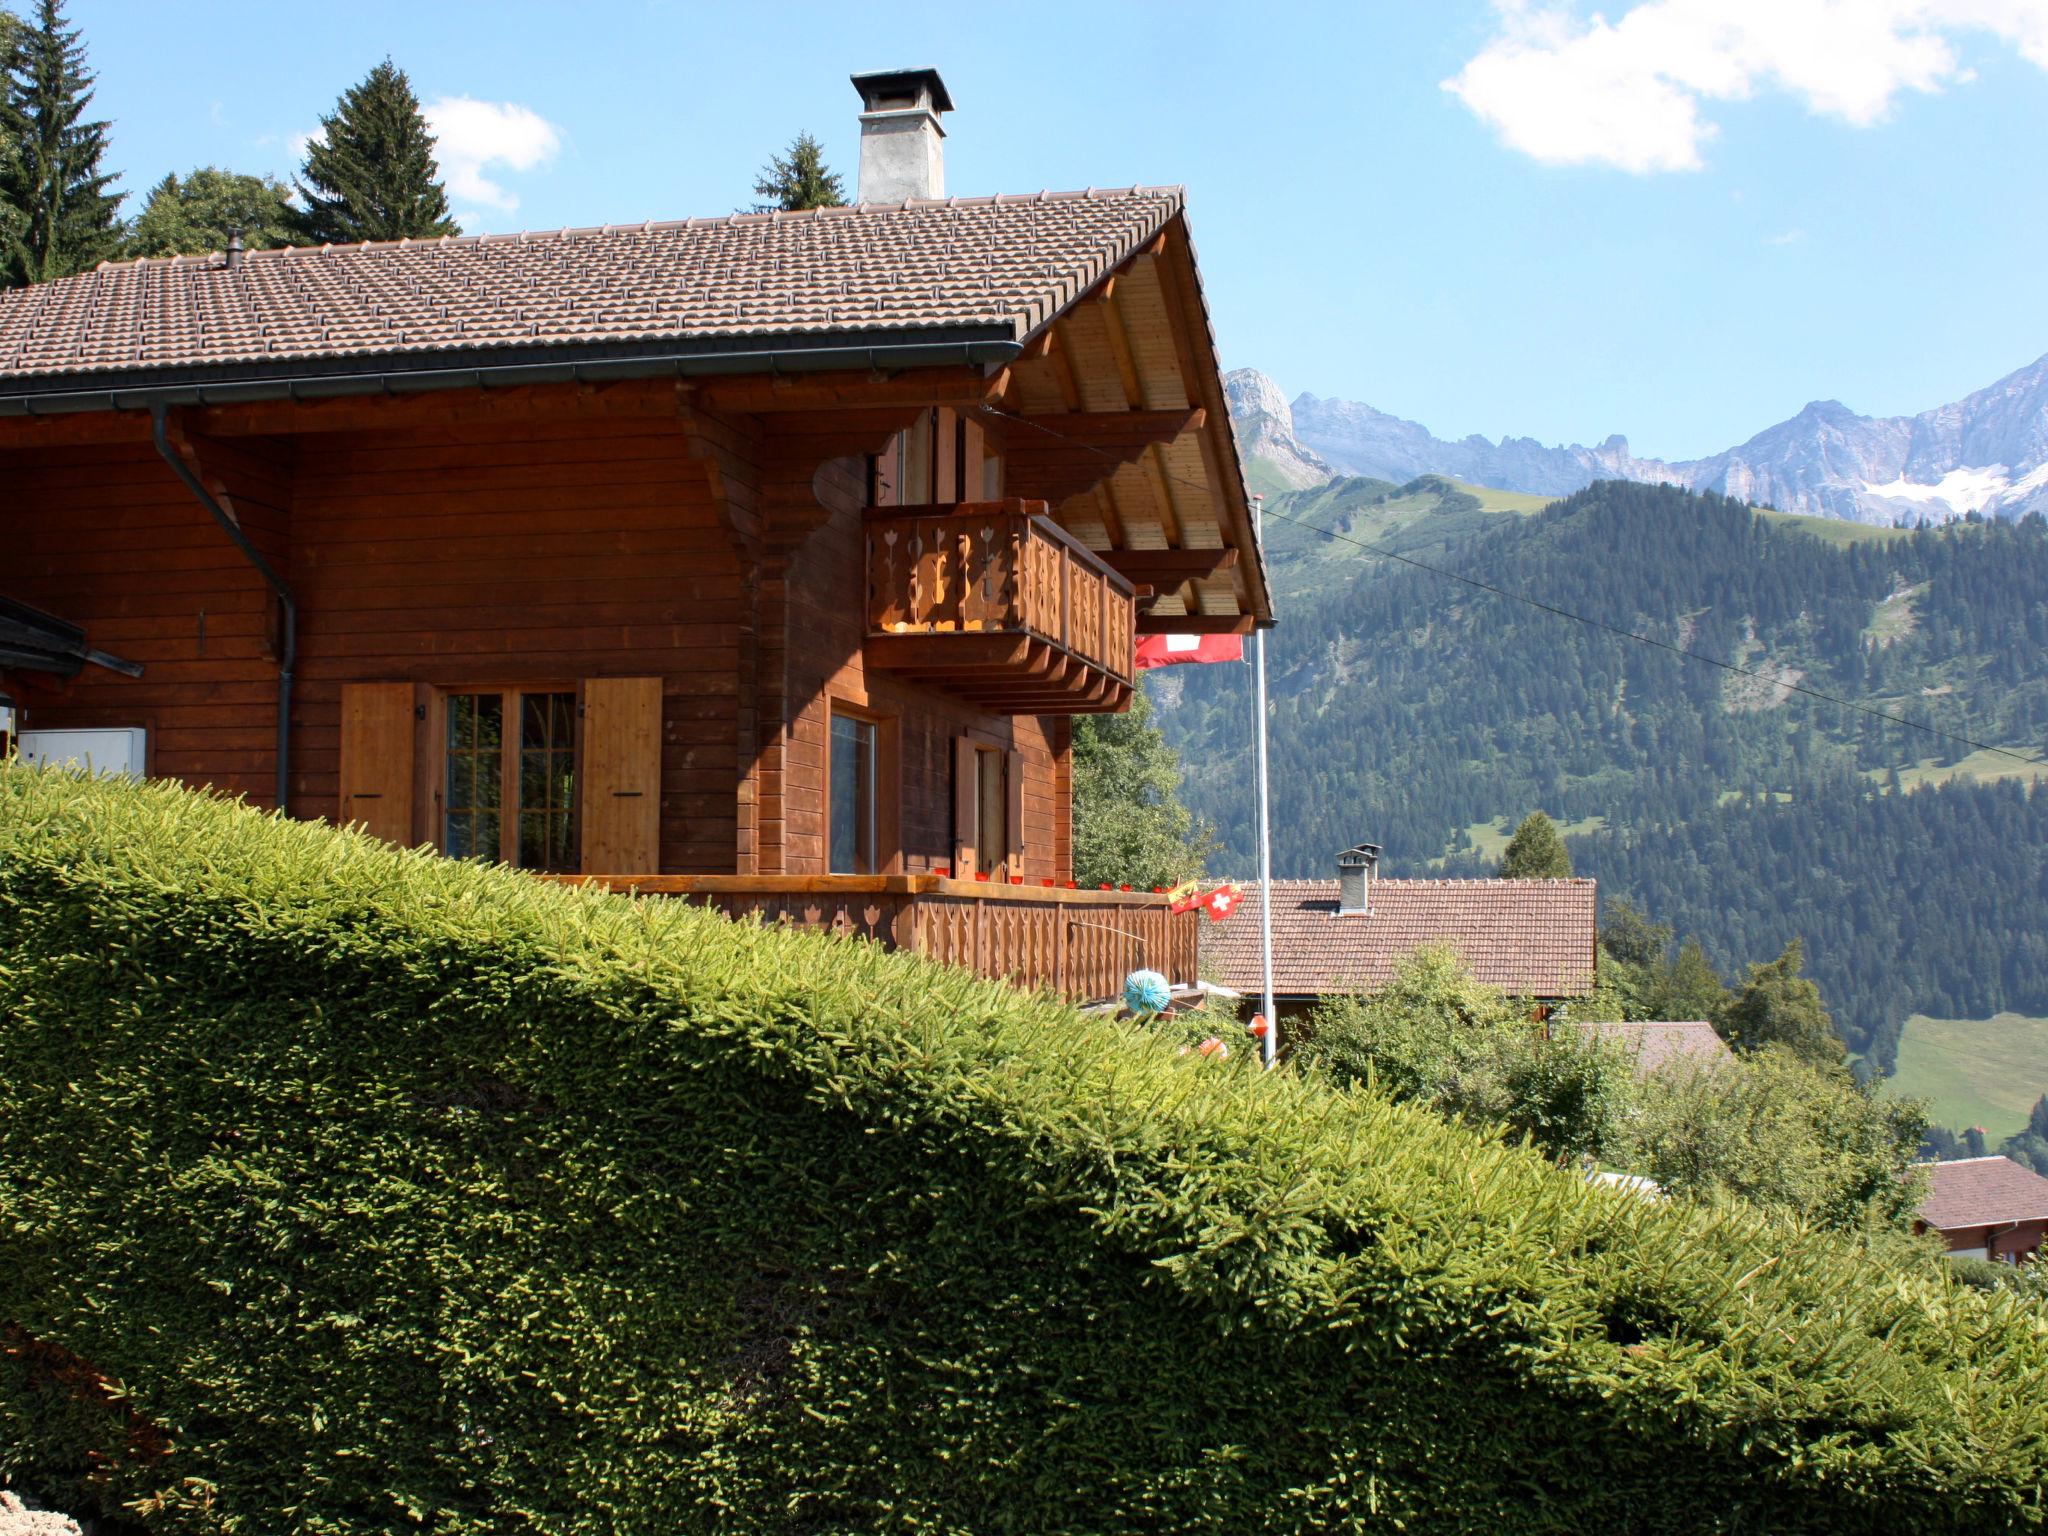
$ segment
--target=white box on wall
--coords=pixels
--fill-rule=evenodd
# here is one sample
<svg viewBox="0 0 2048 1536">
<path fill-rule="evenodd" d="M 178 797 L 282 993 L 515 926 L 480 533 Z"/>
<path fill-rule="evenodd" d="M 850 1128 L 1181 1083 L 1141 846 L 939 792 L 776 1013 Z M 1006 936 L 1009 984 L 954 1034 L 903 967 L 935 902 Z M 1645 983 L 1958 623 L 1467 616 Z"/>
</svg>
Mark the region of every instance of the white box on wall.
<svg viewBox="0 0 2048 1536">
<path fill-rule="evenodd" d="M 17 736 L 19 754 L 24 760 L 55 766 L 89 767 L 93 772 L 141 778 L 144 774 L 147 731 L 143 727 L 119 728 L 24 730 Z"/>
</svg>

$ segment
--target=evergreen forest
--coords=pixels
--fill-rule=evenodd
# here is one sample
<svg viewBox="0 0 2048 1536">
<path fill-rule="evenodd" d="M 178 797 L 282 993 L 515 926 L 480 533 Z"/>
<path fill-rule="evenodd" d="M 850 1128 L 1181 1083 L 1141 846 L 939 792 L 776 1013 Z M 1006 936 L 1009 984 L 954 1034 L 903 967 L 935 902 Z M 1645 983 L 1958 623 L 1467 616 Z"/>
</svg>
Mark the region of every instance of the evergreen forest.
<svg viewBox="0 0 2048 1536">
<path fill-rule="evenodd" d="M 1664 486 L 1604 481 L 1531 515 L 1485 513 L 1443 480 L 1397 488 L 1359 479 L 1281 496 L 1266 514 L 1276 589 L 1286 597 L 1269 649 L 1276 875 L 1327 875 L 1336 850 L 1362 840 L 1384 844 L 1390 875 L 1493 874 L 1500 852 L 1485 839 L 1539 807 L 1563 824 L 1578 871 L 1702 943 L 1717 970 L 1732 975 L 1800 938 L 1847 1043 L 1888 1071 L 1902 1022 L 1916 1010 L 1955 1017 L 2048 1010 L 2048 790 L 2034 787 L 2048 734 L 2048 524 L 1967 519 L 1939 528 L 1848 531 Z M 1161 725 L 1186 762 L 1185 802 L 1218 833 L 1217 870 L 1251 868 L 1250 669 L 1215 665 L 1152 674 Z"/>
</svg>

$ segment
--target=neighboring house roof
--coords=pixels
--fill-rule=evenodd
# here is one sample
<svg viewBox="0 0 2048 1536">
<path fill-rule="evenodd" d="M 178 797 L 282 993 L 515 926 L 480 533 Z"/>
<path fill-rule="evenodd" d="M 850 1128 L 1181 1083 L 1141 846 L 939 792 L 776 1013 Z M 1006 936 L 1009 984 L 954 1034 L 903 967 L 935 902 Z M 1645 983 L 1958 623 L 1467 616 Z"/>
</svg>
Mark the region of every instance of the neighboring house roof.
<svg viewBox="0 0 2048 1536">
<path fill-rule="evenodd" d="M 1447 945 L 1462 957 L 1476 979 L 1520 997 L 1567 998 L 1587 995 L 1595 985 L 1596 883 L 1591 880 L 1417 880 L 1376 878 L 1371 882 L 1367 913 L 1339 915 L 1335 880 L 1278 880 L 1273 883 L 1274 990 L 1277 996 L 1316 996 L 1376 989 L 1390 982 L 1399 963 L 1424 946 Z M 1261 988 L 1259 883 L 1248 882 L 1244 904 L 1223 924 L 1202 924 L 1204 959 L 1227 985 L 1255 995 Z"/>
<path fill-rule="evenodd" d="M 1917 1212 L 1920 1220 L 1936 1230 L 1947 1231 L 2025 1221 L 2048 1220 L 2048 1180 L 2006 1156 L 1993 1155 L 1921 1165 L 1928 1170 L 1928 1190 Z"/>
<path fill-rule="evenodd" d="M 1184 207 L 1179 187 L 1133 189 L 940 200 L 532 233 L 246 252 L 231 269 L 220 254 L 107 264 L 87 273 L 0 294 L 0 378 L 11 385 L 151 382 L 207 369 L 258 376 L 282 363 L 386 358 L 403 367 L 448 366 L 448 354 L 600 347 L 616 349 L 765 337 L 882 340 L 895 336 L 1021 342 L 1152 238 Z"/>
<path fill-rule="evenodd" d="M 1732 1051 L 1711 1024 L 1703 1021 L 1643 1021 L 1635 1022 L 1588 1022 L 1575 1025 L 1585 1034 L 1619 1041 L 1634 1055 L 1638 1077 L 1647 1077 L 1674 1065 L 1709 1067 L 1734 1060 Z"/>
</svg>

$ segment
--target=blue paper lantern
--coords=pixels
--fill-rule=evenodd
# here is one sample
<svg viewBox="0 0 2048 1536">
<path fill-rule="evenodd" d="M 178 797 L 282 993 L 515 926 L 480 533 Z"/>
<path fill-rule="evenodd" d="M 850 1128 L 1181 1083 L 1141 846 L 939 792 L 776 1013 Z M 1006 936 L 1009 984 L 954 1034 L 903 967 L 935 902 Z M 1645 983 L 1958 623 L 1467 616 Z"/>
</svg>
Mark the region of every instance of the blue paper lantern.
<svg viewBox="0 0 2048 1536">
<path fill-rule="evenodd" d="M 1123 987 L 1123 1003 L 1133 1014 L 1143 1017 L 1156 1015 L 1167 1010 L 1171 999 L 1169 983 L 1161 973 L 1149 969 L 1141 969 L 1130 973 Z"/>
</svg>

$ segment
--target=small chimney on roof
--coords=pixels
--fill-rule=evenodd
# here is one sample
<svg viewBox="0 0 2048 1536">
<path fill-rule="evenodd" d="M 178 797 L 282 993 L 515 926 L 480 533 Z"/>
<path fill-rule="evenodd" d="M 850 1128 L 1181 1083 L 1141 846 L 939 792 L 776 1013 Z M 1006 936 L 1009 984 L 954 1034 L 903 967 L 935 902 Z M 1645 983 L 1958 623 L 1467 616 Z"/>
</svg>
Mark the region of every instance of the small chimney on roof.
<svg viewBox="0 0 2048 1536">
<path fill-rule="evenodd" d="M 1360 844 L 1339 853 L 1337 857 L 1338 873 L 1338 915 L 1365 915 L 1369 912 L 1370 888 L 1381 851 L 1380 845 Z"/>
<path fill-rule="evenodd" d="M 911 199 L 931 199 L 944 197 L 943 134 L 937 115 L 953 110 L 949 94 L 937 70 L 926 68 L 874 72 L 850 77 L 863 100 L 857 198 L 860 203 L 898 203 Z"/>
<path fill-rule="evenodd" d="M 230 270 L 237 269 L 240 265 L 244 249 L 241 231 L 239 227 L 229 229 L 224 254 L 225 267 Z"/>
</svg>

